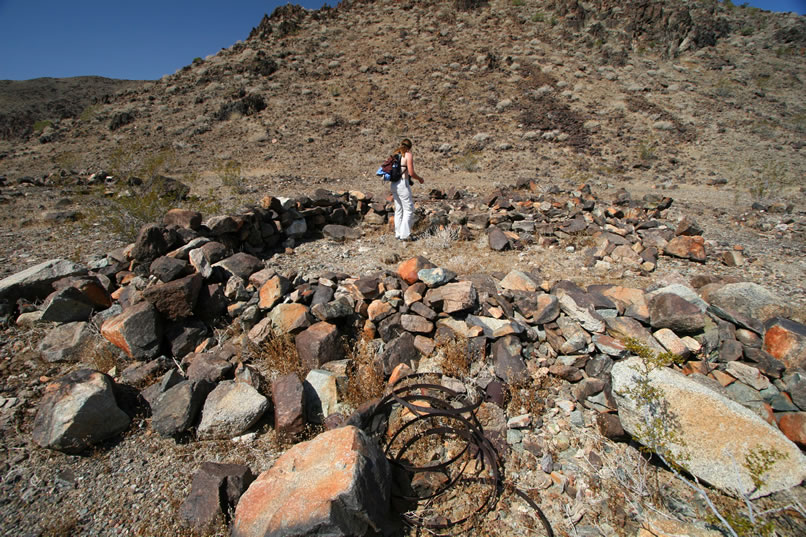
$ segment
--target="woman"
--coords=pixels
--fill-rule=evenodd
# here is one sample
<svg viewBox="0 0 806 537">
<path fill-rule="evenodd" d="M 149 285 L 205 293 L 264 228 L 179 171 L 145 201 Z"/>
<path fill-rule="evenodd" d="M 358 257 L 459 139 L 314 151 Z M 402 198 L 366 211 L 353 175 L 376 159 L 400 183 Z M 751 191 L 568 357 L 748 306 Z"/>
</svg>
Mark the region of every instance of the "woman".
<svg viewBox="0 0 806 537">
<path fill-rule="evenodd" d="M 413 215 L 414 205 L 411 189 L 411 178 L 418 180 L 420 184 L 424 183 L 424 179 L 417 174 L 414 167 L 413 156 L 411 152 L 412 144 L 410 139 L 404 138 L 401 143 L 396 153 L 401 155 L 401 163 L 402 179 L 391 182 L 391 189 L 394 200 L 395 208 L 394 220 L 395 224 L 395 235 L 398 240 L 411 241 L 411 227 Z"/>
</svg>

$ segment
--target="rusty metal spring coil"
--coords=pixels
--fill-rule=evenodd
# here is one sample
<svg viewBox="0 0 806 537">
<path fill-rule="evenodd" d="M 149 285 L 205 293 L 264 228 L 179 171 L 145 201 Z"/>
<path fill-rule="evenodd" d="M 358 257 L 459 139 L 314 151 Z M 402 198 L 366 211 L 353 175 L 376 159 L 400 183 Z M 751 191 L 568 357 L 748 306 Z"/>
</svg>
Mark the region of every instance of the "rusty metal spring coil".
<svg viewBox="0 0 806 537">
<path fill-rule="evenodd" d="M 409 507 L 402 515 L 404 523 L 434 535 L 447 536 L 468 532 L 474 524 L 497 506 L 504 492 L 525 502 L 541 522 L 545 536 L 554 537 L 551 525 L 536 503 L 523 491 L 505 482 L 503 464 L 493 444 L 485 434 L 476 412 L 485 400 L 485 393 L 477 386 L 464 386 L 465 393 L 446 387 L 441 374 L 421 373 L 400 378 L 392 387 L 390 392 L 378 402 L 367 419 L 382 445 L 387 458 L 398 476 L 402 472 L 407 478 L 402 481 L 412 486 L 398 487 L 392 492 L 395 502 Z M 429 484 L 417 491 L 418 480 Z"/>
</svg>

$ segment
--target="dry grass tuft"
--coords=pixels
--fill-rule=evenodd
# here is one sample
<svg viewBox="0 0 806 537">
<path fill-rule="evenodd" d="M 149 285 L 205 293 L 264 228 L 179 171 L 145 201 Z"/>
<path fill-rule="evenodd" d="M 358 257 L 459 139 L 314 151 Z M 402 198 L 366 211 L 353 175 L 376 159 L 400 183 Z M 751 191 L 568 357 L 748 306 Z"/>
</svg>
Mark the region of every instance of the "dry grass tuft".
<svg viewBox="0 0 806 537">
<path fill-rule="evenodd" d="M 458 229 L 444 226 L 440 226 L 439 228 L 433 228 L 427 231 L 423 236 L 421 240 L 423 247 L 427 249 L 449 250 L 458 239 Z"/>
<path fill-rule="evenodd" d="M 465 379 L 469 373 L 470 367 L 470 360 L 468 354 L 468 341 L 466 338 L 458 337 L 445 344 L 440 345 L 438 351 L 441 355 L 441 367 L 443 374 L 459 379 Z"/>
<path fill-rule="evenodd" d="M 297 375 L 303 381 L 310 371 L 301 362 L 296 346 L 294 338 L 291 334 L 282 334 L 274 333 L 259 346 L 250 345 L 246 353 L 264 377 L 270 381 L 281 375 L 292 373 Z"/>
<path fill-rule="evenodd" d="M 42 531 L 41 535 L 44 537 L 70 537 L 78 534 L 79 519 L 73 514 L 65 515 L 65 513 L 52 513 L 43 520 L 42 527 Z"/>
<path fill-rule="evenodd" d="M 352 346 L 348 346 L 346 354 L 350 361 L 350 367 L 348 371 L 348 379 L 345 397 L 345 401 L 356 408 L 365 402 L 382 396 L 385 388 L 385 379 L 382 366 L 376 359 L 376 350 L 370 341 L 363 338 L 356 341 Z"/>
<path fill-rule="evenodd" d="M 507 404 L 507 413 L 510 417 L 527 413 L 535 417 L 542 415 L 545 410 L 545 399 L 540 394 L 540 387 L 530 380 L 528 381 L 515 382 L 509 385 L 509 400 Z"/>
<path fill-rule="evenodd" d="M 113 369 L 117 368 L 119 373 L 125 365 L 117 348 L 108 343 L 104 340 L 100 340 L 92 344 L 87 345 L 87 351 L 84 357 L 84 362 L 95 370 L 105 373 L 109 373 Z"/>
</svg>

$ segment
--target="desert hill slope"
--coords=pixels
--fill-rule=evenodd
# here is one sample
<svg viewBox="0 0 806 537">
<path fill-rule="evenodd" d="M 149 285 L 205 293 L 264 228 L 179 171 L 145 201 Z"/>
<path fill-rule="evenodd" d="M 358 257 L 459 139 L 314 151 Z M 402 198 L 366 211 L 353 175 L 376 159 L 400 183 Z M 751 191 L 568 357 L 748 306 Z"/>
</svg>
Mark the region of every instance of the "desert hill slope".
<svg viewBox="0 0 806 537">
<path fill-rule="evenodd" d="M 67 119 L 81 118 L 82 112 L 90 113 L 93 105 L 110 101 L 110 96 L 124 89 L 139 86 L 141 82 L 89 76 L 66 78 L 43 78 L 21 81 L 0 80 L 0 139 L 13 140 L 23 139 L 36 134 L 38 139 L 48 122 L 57 122 Z"/>
<path fill-rule="evenodd" d="M 132 86 L 77 118 L 56 124 L 44 144 L 34 135 L 26 143 L 3 143 L 2 173 L 12 179 L 21 175 L 43 176 L 64 169 L 85 174 L 102 169 L 123 174 L 142 172 L 137 162 L 121 162 L 120 153 L 137 153 L 140 161 L 165 151 L 172 153 L 163 170 L 170 175 L 214 174 L 222 162 L 236 161 L 250 184 L 269 184 L 284 176 L 301 186 L 327 178 L 360 185 L 376 162 L 404 134 L 415 140 L 421 165 L 433 179 L 462 183 L 528 177 L 545 173 L 649 181 L 701 183 L 717 175 L 745 189 L 766 181 L 773 188 L 794 186 L 803 175 L 804 103 L 804 18 L 706 2 L 593 2 L 524 0 L 516 2 L 498 1 L 463 10 L 451 2 L 343 2 L 338 8 L 309 12 L 292 5 L 279 9 L 253 29 L 248 39 L 158 81 Z"/>
<path fill-rule="evenodd" d="M 744 534 L 804 535 L 805 476 L 806 357 L 806 185 L 806 18 L 706 0 L 493 0 L 348 1 L 314 12 L 288 4 L 244 30 L 244 40 L 156 81 L 40 80 L 20 98 L 21 83 L 0 83 L 0 109 L 10 117 L 0 148 L 0 535 L 239 535 L 224 523 L 247 478 L 219 475 L 216 463 L 243 464 L 256 474 L 267 470 L 295 441 L 322 432 L 322 425 L 296 431 L 308 418 L 301 399 L 312 394 L 293 379 L 303 364 L 332 368 L 329 380 L 346 416 L 381 389 L 398 362 L 455 376 L 445 384 L 462 392 L 460 378 L 485 389 L 481 421 L 501 455 L 509 498 L 466 535 L 545 535 L 536 514 L 511 501 L 515 486 L 540 505 L 557 536 L 726 535 L 699 493 L 660 461 L 639 450 L 640 431 L 628 436 L 613 368 L 631 353 L 623 343 L 632 335 L 690 357 L 674 374 L 686 378 L 686 393 L 712 392 L 731 401 L 714 414 L 710 402 L 682 395 L 687 417 L 701 425 L 689 443 L 706 468 L 725 471 L 703 488 Z M 388 188 L 373 172 L 402 136 L 411 137 L 424 186 L 414 185 L 418 219 L 415 242 L 391 241 Z M 756 500 L 757 526 L 741 517 L 747 504 L 729 493 L 738 460 L 711 454 L 731 442 L 779 440 L 786 428 L 789 461 L 772 451 L 742 466 L 759 476 L 774 467 L 777 492 Z M 100 419 L 65 442 L 49 439 L 50 426 L 75 406 L 61 403 L 75 387 L 104 391 Z M 427 464 L 461 451 L 477 469 L 481 447 L 458 448 L 441 440 L 487 439 L 474 427 L 470 436 L 443 432 L 419 454 Z M 481 496 L 470 486 L 427 517 L 440 525 L 451 509 L 473 511 Z M 247 400 L 220 394 L 231 387 L 259 395 L 258 410 L 243 418 Z M 55 258 L 35 285 L 9 276 Z M 443 487 L 442 469 L 417 480 L 418 493 Z M 767 333 L 778 334 L 781 360 L 774 359 Z M 760 302 L 734 316 L 731 306 L 744 300 Z M 323 450 L 328 469 L 339 449 Z M 219 413 L 202 409 L 235 400 Z"/>
</svg>

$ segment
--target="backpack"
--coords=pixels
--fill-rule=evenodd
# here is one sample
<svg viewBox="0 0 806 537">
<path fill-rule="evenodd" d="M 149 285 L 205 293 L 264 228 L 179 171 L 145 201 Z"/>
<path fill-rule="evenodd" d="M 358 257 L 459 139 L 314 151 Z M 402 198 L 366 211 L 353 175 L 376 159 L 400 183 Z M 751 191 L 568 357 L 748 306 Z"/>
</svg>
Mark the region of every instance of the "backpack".
<svg viewBox="0 0 806 537">
<path fill-rule="evenodd" d="M 386 159 L 378 169 L 375 175 L 382 176 L 384 181 L 396 182 L 402 178 L 401 160 L 401 156 L 399 153 L 395 153 Z"/>
</svg>

